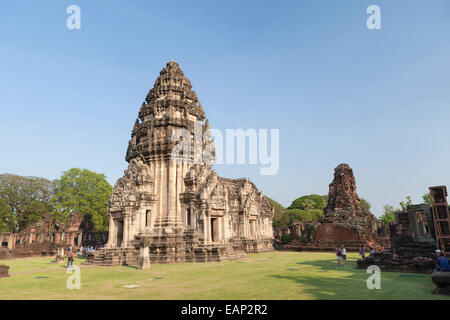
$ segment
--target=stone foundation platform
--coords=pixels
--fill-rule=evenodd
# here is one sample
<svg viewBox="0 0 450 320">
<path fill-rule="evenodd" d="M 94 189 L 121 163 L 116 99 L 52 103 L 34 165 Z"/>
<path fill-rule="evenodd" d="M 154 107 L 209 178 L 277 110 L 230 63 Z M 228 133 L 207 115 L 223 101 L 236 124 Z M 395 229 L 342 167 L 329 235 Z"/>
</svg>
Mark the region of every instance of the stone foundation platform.
<svg viewBox="0 0 450 320">
<path fill-rule="evenodd" d="M 0 278 L 2 278 L 9 277 L 8 270 L 9 270 L 9 266 L 1 265 L 0 266 Z"/>
<path fill-rule="evenodd" d="M 156 234 L 137 236 L 133 244 L 125 248 L 104 248 L 96 252 L 89 253 L 87 259 L 86 264 L 93 264 L 113 266 L 122 265 L 139 265 L 140 247 L 148 246 L 150 263 L 162 264 L 166 263 L 187 262 L 216 262 L 241 259 L 246 257 L 246 253 L 254 253 L 270 251 L 274 250 L 272 239 L 248 240 L 239 239 L 225 243 L 221 243 L 203 244 L 197 240 L 193 232 L 186 231 L 182 233 L 166 234 L 162 236 Z"/>
<path fill-rule="evenodd" d="M 375 265 L 379 266 L 381 270 L 388 271 L 413 272 L 416 273 L 426 273 L 431 274 L 435 266 L 435 259 L 428 257 L 413 257 L 407 258 L 394 253 L 389 250 L 382 252 L 377 252 L 374 254 L 366 257 L 357 261 L 357 269 L 365 269 L 371 265 Z"/>
</svg>

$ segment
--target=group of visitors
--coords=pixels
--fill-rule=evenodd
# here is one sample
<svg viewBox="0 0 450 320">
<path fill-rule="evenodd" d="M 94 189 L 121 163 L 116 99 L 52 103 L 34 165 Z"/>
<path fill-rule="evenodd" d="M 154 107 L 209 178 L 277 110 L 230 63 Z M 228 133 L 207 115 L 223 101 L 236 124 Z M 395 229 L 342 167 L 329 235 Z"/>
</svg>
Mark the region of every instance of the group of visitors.
<svg viewBox="0 0 450 320">
<path fill-rule="evenodd" d="M 366 252 L 366 248 L 362 245 L 360 245 L 359 254 L 362 257 L 360 258 L 365 258 Z M 371 247 L 370 250 L 370 255 L 373 255 L 375 252 L 374 248 Z"/>
<path fill-rule="evenodd" d="M 86 257 L 89 252 L 93 252 L 97 250 L 102 248 L 104 246 L 84 246 L 86 247 L 80 246 L 77 250 L 77 257 Z M 67 257 L 68 259 L 67 264 L 67 268 L 69 268 L 69 266 L 73 266 L 74 256 L 72 246 L 70 246 L 67 252 Z"/>
<path fill-rule="evenodd" d="M 340 265 L 343 263 L 345 266 L 347 263 L 347 253 L 346 249 L 344 245 L 339 245 L 336 249 L 336 253 L 338 265 Z M 366 248 L 362 245 L 361 244 L 359 251 L 360 256 L 363 258 L 365 258 L 366 252 Z M 375 251 L 372 247 L 370 250 L 370 254 L 372 255 L 376 252 Z"/>
<path fill-rule="evenodd" d="M 336 251 L 338 266 L 340 266 L 343 262 L 345 266 L 347 263 L 347 254 L 346 249 L 344 245 L 340 246 L 339 245 L 336 249 Z"/>
<path fill-rule="evenodd" d="M 86 257 L 89 252 L 93 252 L 98 250 L 100 248 L 97 246 L 84 246 L 86 247 L 80 246 L 82 247 L 78 248 L 77 255 L 79 257 Z"/>
</svg>

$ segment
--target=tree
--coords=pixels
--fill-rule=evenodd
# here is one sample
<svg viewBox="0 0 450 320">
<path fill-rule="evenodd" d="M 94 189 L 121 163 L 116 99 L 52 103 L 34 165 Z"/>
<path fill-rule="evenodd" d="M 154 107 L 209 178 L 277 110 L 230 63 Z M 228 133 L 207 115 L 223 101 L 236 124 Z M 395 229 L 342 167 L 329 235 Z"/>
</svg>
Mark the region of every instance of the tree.
<svg viewBox="0 0 450 320">
<path fill-rule="evenodd" d="M 360 200 L 360 205 L 362 210 L 366 212 L 370 212 L 371 206 L 371 204 L 366 200 L 362 198 Z"/>
<path fill-rule="evenodd" d="M 112 187 L 107 181 L 105 175 L 101 174 L 85 169 L 74 168 L 62 173 L 62 177 L 56 182 L 55 196 L 50 200 L 53 205 L 53 216 L 55 220 L 65 222 L 70 215 L 77 212 L 91 216 L 94 226 L 94 231 L 108 231 L 107 202 L 112 191 Z"/>
<path fill-rule="evenodd" d="M 9 174 L 0 175 L 0 199 L 3 199 L 1 218 L 2 216 L 2 228 L 12 232 L 18 232 L 28 227 L 41 219 L 44 213 L 50 212 L 51 208 L 50 200 L 54 191 L 54 183 L 46 179 L 37 177 L 25 177 Z M 5 204 L 8 209 L 9 213 L 5 213 Z"/>
<path fill-rule="evenodd" d="M 281 204 L 274 200 L 266 196 L 265 197 L 274 208 L 273 225 L 275 227 L 280 227 L 285 225 L 282 223 L 284 217 L 283 214 L 286 210 Z"/>
<path fill-rule="evenodd" d="M 394 214 L 396 211 L 393 206 L 389 205 L 385 205 L 383 208 L 384 209 L 384 213 L 380 220 L 386 224 L 389 224 L 395 221 Z"/>
<path fill-rule="evenodd" d="M 281 204 L 274 200 L 266 196 L 265 197 L 274 208 L 275 214 L 283 212 L 286 210 Z"/>
<path fill-rule="evenodd" d="M 288 226 L 292 225 L 295 221 L 304 222 L 318 222 L 322 217 L 324 211 L 316 209 L 308 210 L 292 209 L 288 209 L 275 216 L 274 214 L 273 225 L 275 227 L 281 227 Z"/>
<path fill-rule="evenodd" d="M 406 201 L 402 201 L 400 202 L 401 210 L 403 211 L 407 211 L 408 206 L 412 205 L 412 201 L 410 196 L 407 196 L 406 199 Z"/>
<path fill-rule="evenodd" d="M 424 203 L 425 204 L 430 207 L 432 206 L 432 202 L 430 193 L 427 193 L 423 195 L 423 199 Z"/>
<path fill-rule="evenodd" d="M 0 233 L 3 232 L 14 232 L 14 227 L 12 213 L 8 206 L 6 201 L 5 200 L 0 198 Z"/>
<path fill-rule="evenodd" d="M 292 225 L 294 221 L 305 222 L 314 222 L 318 221 L 322 218 L 323 214 L 323 209 L 327 206 L 328 196 L 322 196 L 314 194 L 312 195 L 303 196 L 297 199 L 292 202 L 291 206 L 287 209 L 283 207 L 277 202 L 271 199 L 266 197 L 270 203 L 274 206 L 275 210 L 273 221 L 273 227 L 280 227 Z"/>
<path fill-rule="evenodd" d="M 317 209 L 321 210 L 326 207 L 328 199 L 328 196 L 322 196 L 315 194 L 311 194 L 313 195 L 308 195 L 300 197 L 294 200 L 290 206 L 287 208 L 290 209 L 308 210 Z"/>
</svg>

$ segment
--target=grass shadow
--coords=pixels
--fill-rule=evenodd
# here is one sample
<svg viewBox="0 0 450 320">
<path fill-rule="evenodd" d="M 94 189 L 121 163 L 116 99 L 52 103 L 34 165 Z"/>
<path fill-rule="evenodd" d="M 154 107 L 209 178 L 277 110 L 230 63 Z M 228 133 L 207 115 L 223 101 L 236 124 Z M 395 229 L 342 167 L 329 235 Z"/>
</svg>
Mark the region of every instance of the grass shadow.
<svg viewBox="0 0 450 320">
<path fill-rule="evenodd" d="M 348 259 L 346 266 L 342 265 L 340 267 L 335 259 L 324 259 L 296 262 L 299 267 L 299 271 L 291 271 L 293 274 L 286 274 L 270 275 L 270 277 L 280 280 L 286 280 L 294 282 L 298 287 L 300 292 L 303 292 L 314 299 L 353 300 L 373 300 L 410 299 L 433 299 L 432 292 L 433 286 L 430 279 L 426 277 L 401 277 L 399 273 L 381 273 L 381 288 L 378 290 L 370 290 L 367 285 L 367 281 L 372 274 L 368 274 L 365 270 L 356 268 L 356 263 L 357 259 Z"/>
</svg>

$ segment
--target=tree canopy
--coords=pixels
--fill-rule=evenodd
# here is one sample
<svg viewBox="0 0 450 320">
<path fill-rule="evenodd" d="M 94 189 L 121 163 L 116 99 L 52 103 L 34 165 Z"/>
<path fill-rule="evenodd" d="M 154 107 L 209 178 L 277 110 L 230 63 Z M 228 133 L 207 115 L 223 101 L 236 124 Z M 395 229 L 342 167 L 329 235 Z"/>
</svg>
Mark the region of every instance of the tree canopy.
<svg viewBox="0 0 450 320">
<path fill-rule="evenodd" d="M 34 177 L 25 177 L 9 174 L 0 174 L 0 232 L 18 232 L 41 220 L 46 213 L 51 213 L 54 221 L 66 222 L 69 215 L 75 212 L 91 215 L 95 231 L 104 231 L 108 230 L 107 211 L 107 201 L 113 187 L 107 182 L 105 176 L 85 169 L 71 169 L 65 172 L 59 180 L 51 181 L 44 178 Z"/>
<path fill-rule="evenodd" d="M 54 183 L 46 179 L 37 177 L 25 177 L 9 174 L 2 174 L 0 177 L 0 220 L 1 224 L 0 229 L 11 232 L 18 232 L 26 228 L 32 224 L 40 220 L 45 213 L 49 212 L 51 207 L 50 200 L 54 190 Z"/>
<path fill-rule="evenodd" d="M 70 215 L 77 212 L 91 216 L 94 226 L 94 231 L 108 231 L 107 204 L 108 198 L 112 191 L 112 187 L 107 181 L 105 175 L 101 174 L 85 169 L 73 168 L 63 173 L 62 177 L 56 181 L 56 186 L 55 193 L 51 200 L 53 208 L 53 217 L 57 220 L 65 222 Z"/>
<path fill-rule="evenodd" d="M 266 197 L 270 203 L 274 206 L 275 210 L 273 221 L 273 227 L 282 227 L 291 225 L 294 221 L 305 222 L 312 222 L 319 221 L 322 217 L 323 213 L 323 209 L 327 203 L 327 196 L 313 195 L 303 196 L 293 201 L 290 207 L 286 209 L 280 204 L 274 200 Z"/>
<path fill-rule="evenodd" d="M 362 198 L 360 200 L 360 205 L 362 210 L 366 212 L 370 212 L 371 206 L 371 204 L 366 200 Z"/>
<path fill-rule="evenodd" d="M 430 207 L 432 206 L 432 202 L 430 193 L 425 193 L 427 194 L 424 194 L 422 198 L 423 198 L 424 204 L 425 204 Z"/>
<path fill-rule="evenodd" d="M 298 198 L 294 200 L 290 206 L 288 208 L 289 210 L 293 209 L 306 210 L 312 210 L 316 209 L 321 210 L 325 208 L 327 204 L 328 200 L 328 196 L 324 195 L 323 196 L 315 194 L 311 194 L 313 195 L 306 195 Z"/>
<path fill-rule="evenodd" d="M 386 224 L 390 224 L 390 223 L 394 222 L 394 213 L 398 210 L 395 210 L 393 206 L 389 205 L 385 205 L 383 208 L 384 212 L 380 220 Z"/>
<path fill-rule="evenodd" d="M 274 200 L 266 196 L 265 197 L 274 208 L 273 226 L 276 227 L 280 227 L 281 225 L 280 223 L 283 218 L 283 213 L 287 210 L 281 204 Z"/>
<path fill-rule="evenodd" d="M 407 211 L 408 206 L 412 205 L 413 204 L 410 196 L 407 196 L 405 201 L 401 201 L 400 203 L 401 211 Z"/>
</svg>

